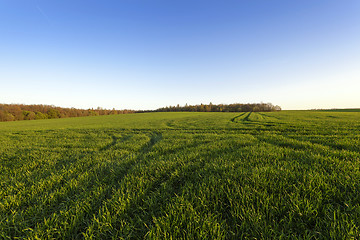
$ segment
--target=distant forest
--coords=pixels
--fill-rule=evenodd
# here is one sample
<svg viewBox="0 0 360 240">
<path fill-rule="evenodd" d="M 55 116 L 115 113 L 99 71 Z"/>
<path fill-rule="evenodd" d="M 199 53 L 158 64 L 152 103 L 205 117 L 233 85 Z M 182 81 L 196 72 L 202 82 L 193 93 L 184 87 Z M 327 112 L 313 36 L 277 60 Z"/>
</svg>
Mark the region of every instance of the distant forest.
<svg viewBox="0 0 360 240">
<path fill-rule="evenodd" d="M 213 104 L 212 103 L 208 104 L 192 105 L 179 106 L 179 104 L 176 106 L 171 106 L 157 109 L 155 112 L 211 112 L 261 112 L 280 111 L 281 107 L 276 105 L 276 106 L 270 103 L 254 103 L 242 104 L 238 103 L 232 104 Z"/>
<path fill-rule="evenodd" d="M 99 107 L 96 109 L 89 109 L 63 108 L 50 105 L 34 105 L 12 104 L 0 104 L 0 121 L 9 121 L 24 120 L 47 119 L 61 118 L 76 117 L 88 116 L 109 115 L 120 114 L 135 113 L 131 110 L 111 110 L 103 109 Z"/>
<path fill-rule="evenodd" d="M 211 104 L 190 105 L 180 106 L 180 105 L 161 108 L 154 110 L 142 110 L 138 111 L 130 110 L 119 110 L 111 109 L 113 110 L 103 109 L 99 107 L 95 109 L 87 109 L 65 108 L 58 107 L 51 105 L 35 105 L 13 104 L 0 104 L 0 121 L 32 120 L 43 119 L 65 118 L 72 117 L 94 116 L 105 115 L 125 114 L 132 113 L 155 112 L 261 112 L 278 111 L 282 110 L 279 106 L 275 106 L 270 103 L 262 103 L 242 104 L 238 103 L 232 104 Z"/>
</svg>

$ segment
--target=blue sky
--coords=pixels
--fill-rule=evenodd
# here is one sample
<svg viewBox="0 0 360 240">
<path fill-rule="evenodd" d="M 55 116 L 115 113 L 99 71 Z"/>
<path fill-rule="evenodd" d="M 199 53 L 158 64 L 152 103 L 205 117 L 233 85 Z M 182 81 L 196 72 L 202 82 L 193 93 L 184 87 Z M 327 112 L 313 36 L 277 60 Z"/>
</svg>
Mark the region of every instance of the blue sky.
<svg viewBox="0 0 360 240">
<path fill-rule="evenodd" d="M 177 104 L 270 102 L 286 109 L 337 108 L 360 107 L 360 0 L 337 1 L 329 0 L 284 1 L 254 0 L 217 0 L 118 0 L 114 1 L 86 0 L 0 0 L 0 103 L 49 104 L 65 107 L 94 108 L 98 107 L 124 109 L 150 109 Z"/>
</svg>

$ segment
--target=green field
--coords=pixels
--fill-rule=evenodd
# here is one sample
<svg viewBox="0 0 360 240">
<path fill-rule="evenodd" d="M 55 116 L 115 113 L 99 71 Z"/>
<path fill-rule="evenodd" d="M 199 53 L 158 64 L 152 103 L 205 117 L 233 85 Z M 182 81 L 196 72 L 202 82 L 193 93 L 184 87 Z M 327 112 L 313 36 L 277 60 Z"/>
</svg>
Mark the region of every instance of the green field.
<svg viewBox="0 0 360 240">
<path fill-rule="evenodd" d="M 287 111 L 266 113 L 152 113 L 13 122 L 0 122 L 0 239 L 144 239 L 356 239 L 360 239 L 360 112 Z"/>
<path fill-rule="evenodd" d="M 360 112 L 360 109 L 354 108 L 350 108 L 346 109 L 334 109 L 322 110 L 320 111 L 335 112 Z"/>
</svg>

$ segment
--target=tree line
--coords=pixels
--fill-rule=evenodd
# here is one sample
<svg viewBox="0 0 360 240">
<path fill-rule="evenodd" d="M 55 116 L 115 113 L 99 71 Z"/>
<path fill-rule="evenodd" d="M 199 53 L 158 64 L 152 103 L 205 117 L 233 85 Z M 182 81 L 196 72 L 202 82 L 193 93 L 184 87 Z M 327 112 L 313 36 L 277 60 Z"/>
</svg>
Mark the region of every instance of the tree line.
<svg viewBox="0 0 360 240">
<path fill-rule="evenodd" d="M 86 109 L 66 108 L 58 107 L 51 105 L 35 105 L 13 104 L 0 104 L 0 121 L 32 120 L 41 119 L 66 118 L 71 117 L 96 116 L 103 115 L 126 114 L 130 113 L 153 112 L 261 112 L 280 111 L 281 107 L 268 103 L 254 103 L 242 104 L 238 103 L 232 104 L 211 104 L 190 105 L 180 106 L 179 104 L 176 106 L 170 106 L 161 108 L 154 110 L 142 110 L 138 111 L 130 110 L 116 110 L 114 109 L 110 110 L 99 107 L 95 109 Z"/>
<path fill-rule="evenodd" d="M 62 118 L 75 117 L 90 116 L 109 115 L 120 114 L 135 113 L 131 110 L 116 110 L 114 109 L 110 110 L 99 107 L 95 109 L 86 109 L 66 108 L 58 107 L 51 105 L 35 105 L 13 104 L 0 104 L 0 121 L 5 121 L 28 120 L 45 119 Z"/>
<path fill-rule="evenodd" d="M 211 104 L 190 105 L 180 106 L 179 104 L 176 106 L 170 106 L 162 108 L 155 110 L 155 112 L 211 112 L 261 112 L 280 111 L 281 107 L 277 105 L 275 106 L 270 103 L 251 103 L 243 104 L 239 103 L 229 104 L 215 104 L 209 103 Z"/>
</svg>

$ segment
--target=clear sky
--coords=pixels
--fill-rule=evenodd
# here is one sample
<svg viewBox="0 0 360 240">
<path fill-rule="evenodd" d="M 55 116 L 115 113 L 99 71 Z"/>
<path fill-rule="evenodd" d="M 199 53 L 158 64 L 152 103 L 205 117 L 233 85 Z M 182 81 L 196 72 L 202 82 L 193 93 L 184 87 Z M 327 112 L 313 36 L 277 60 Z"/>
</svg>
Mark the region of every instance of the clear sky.
<svg viewBox="0 0 360 240">
<path fill-rule="evenodd" d="M 58 106 L 84 108 L 98 107 L 124 109 L 153 109 L 164 106 L 180 104 L 269 102 L 287 109 L 336 108 L 349 108 L 360 107 L 360 0 L 216 0 L 15 0 L 0 0 L 0 103 L 51 104 Z"/>
</svg>

